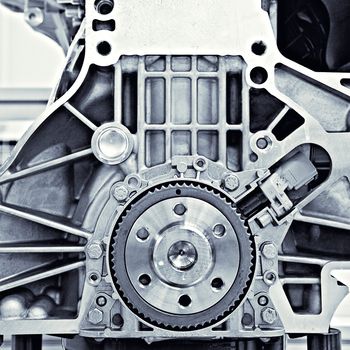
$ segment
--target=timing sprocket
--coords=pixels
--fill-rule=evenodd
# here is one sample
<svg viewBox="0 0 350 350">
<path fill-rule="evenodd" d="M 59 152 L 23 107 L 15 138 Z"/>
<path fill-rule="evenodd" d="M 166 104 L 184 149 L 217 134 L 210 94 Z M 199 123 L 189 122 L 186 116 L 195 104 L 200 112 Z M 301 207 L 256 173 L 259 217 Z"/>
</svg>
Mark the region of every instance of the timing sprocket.
<svg viewBox="0 0 350 350">
<path fill-rule="evenodd" d="M 155 186 L 134 199 L 125 209 L 117 222 L 111 242 L 110 259 L 112 273 L 117 290 L 130 309 L 143 319 L 150 323 L 159 327 L 176 330 L 186 330 L 197 329 L 211 325 L 221 320 L 235 309 L 243 299 L 251 282 L 255 255 L 253 240 L 231 201 L 226 195 L 210 186 L 192 181 L 177 181 Z"/>
</svg>

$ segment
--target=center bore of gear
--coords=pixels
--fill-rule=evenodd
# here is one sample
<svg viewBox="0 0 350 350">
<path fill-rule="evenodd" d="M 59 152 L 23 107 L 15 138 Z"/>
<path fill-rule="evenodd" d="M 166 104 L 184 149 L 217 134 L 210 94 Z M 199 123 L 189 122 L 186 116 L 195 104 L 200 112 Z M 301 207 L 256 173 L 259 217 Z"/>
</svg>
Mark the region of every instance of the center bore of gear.
<svg viewBox="0 0 350 350">
<path fill-rule="evenodd" d="M 175 330 L 190 330 L 209 326 L 219 321 L 237 308 L 244 297 L 251 282 L 255 256 L 253 240 L 230 199 L 217 189 L 201 183 L 183 181 L 166 183 L 152 188 L 135 198 L 124 210 L 120 216 L 112 236 L 110 254 L 110 266 L 116 289 L 130 309 L 146 321 L 159 327 Z"/>
<path fill-rule="evenodd" d="M 171 246 L 168 252 L 168 258 L 172 266 L 177 269 L 181 270 L 185 270 L 190 268 L 196 263 L 197 257 L 197 251 L 193 244 L 189 242 L 185 241 L 178 241 Z"/>
</svg>

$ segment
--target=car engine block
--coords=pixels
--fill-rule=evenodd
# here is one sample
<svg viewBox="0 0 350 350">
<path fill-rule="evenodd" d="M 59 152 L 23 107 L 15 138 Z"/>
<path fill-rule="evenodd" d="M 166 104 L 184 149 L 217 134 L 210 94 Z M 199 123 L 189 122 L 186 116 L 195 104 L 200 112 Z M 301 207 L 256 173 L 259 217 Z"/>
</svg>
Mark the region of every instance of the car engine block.
<svg viewBox="0 0 350 350">
<path fill-rule="evenodd" d="M 66 65 L 46 109 L 16 145 L 11 155 L 0 169 L 1 200 L 0 205 L 0 329 L 2 334 L 22 336 L 49 334 L 65 338 L 65 349 L 100 349 L 108 345 L 141 349 L 149 344 L 155 349 L 192 348 L 217 346 L 222 349 L 285 349 L 287 337 L 308 336 L 308 349 L 340 349 L 340 333 L 330 327 L 332 316 L 349 290 L 337 271 L 350 269 L 350 156 L 346 149 L 350 143 L 349 124 L 349 54 L 339 42 L 346 32 L 350 18 L 350 6 L 344 1 L 316 0 L 312 1 L 208 0 L 137 0 L 55 1 L 15 3 L 6 0 L 5 5 L 23 13 L 29 24 L 58 42 L 67 53 Z"/>
</svg>

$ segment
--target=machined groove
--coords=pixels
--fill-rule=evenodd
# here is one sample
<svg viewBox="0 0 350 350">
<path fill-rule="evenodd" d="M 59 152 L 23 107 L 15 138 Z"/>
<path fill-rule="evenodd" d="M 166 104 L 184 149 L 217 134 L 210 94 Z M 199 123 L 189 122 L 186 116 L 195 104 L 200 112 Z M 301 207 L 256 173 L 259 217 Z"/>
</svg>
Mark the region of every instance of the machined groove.
<svg viewBox="0 0 350 350">
<path fill-rule="evenodd" d="M 5 246 L 0 245 L 0 254 L 11 253 L 33 253 L 37 254 L 37 253 L 41 254 L 54 253 L 79 253 L 84 252 L 85 248 L 84 246 L 62 245 L 51 246 L 43 245 L 35 244 L 37 245 L 20 246 L 15 244 L 11 245 L 10 244 Z"/>
<path fill-rule="evenodd" d="M 91 148 L 79 151 L 68 155 L 38 164 L 22 170 L 13 173 L 8 175 L 3 176 L 0 180 L 0 184 L 2 184 L 17 180 L 22 178 L 46 171 L 56 168 L 64 164 L 67 164 L 88 156 L 92 154 Z"/>
<path fill-rule="evenodd" d="M 48 219 L 32 214 L 16 209 L 2 205 L 0 205 L 0 212 L 6 214 L 14 216 L 40 224 L 65 232 L 87 239 L 91 238 L 91 233 L 74 227 L 59 223 L 55 221 Z"/>
<path fill-rule="evenodd" d="M 329 260 L 325 259 L 311 257 L 301 256 L 283 255 L 279 255 L 278 260 L 281 262 L 287 262 L 294 263 L 307 264 L 323 266 L 329 262 Z"/>
<path fill-rule="evenodd" d="M 0 292 L 14 288 L 50 277 L 74 270 L 84 266 L 85 265 L 85 261 L 78 261 L 72 263 L 51 268 L 49 265 L 46 265 L 46 270 L 42 271 L 42 269 L 45 269 L 45 265 L 33 268 L 21 273 L 14 276 L 10 276 L 0 279 Z"/>
<path fill-rule="evenodd" d="M 67 101 L 64 105 L 68 111 L 69 111 L 81 121 L 87 126 L 94 131 L 97 129 L 97 126 L 94 124 L 86 117 L 74 107 L 69 103 Z"/>
<path fill-rule="evenodd" d="M 296 285 L 297 284 L 301 285 L 312 284 L 320 284 L 320 278 L 314 277 L 301 277 L 297 276 L 299 277 L 286 277 L 280 278 L 280 281 L 282 285 L 287 284 L 292 284 Z"/>
<path fill-rule="evenodd" d="M 324 226 L 337 228 L 338 229 L 350 230 L 350 224 L 348 223 L 341 222 L 323 218 L 315 217 L 317 216 L 304 215 L 297 213 L 295 216 L 295 220 L 298 221 L 302 222 L 307 223 Z"/>
</svg>

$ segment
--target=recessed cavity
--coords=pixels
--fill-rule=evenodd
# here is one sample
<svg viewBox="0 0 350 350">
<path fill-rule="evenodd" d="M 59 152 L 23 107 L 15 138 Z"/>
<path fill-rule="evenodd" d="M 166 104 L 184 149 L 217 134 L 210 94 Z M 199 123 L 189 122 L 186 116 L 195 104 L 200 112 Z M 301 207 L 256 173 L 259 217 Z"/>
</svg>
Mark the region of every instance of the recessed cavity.
<svg viewBox="0 0 350 350">
<path fill-rule="evenodd" d="M 95 8 L 95 10 L 99 13 L 103 15 L 109 14 L 113 10 L 114 6 L 114 2 L 111 0 L 96 0 L 94 4 Z"/>
<path fill-rule="evenodd" d="M 178 302 L 181 306 L 186 307 L 190 306 L 190 305 L 192 301 L 190 297 L 191 296 L 185 295 L 181 295 L 178 301 Z"/>
<path fill-rule="evenodd" d="M 183 204 L 179 203 L 181 204 L 176 204 L 174 208 L 174 212 L 175 214 L 180 216 L 184 215 L 187 209 L 186 208 Z"/>
<path fill-rule="evenodd" d="M 139 280 L 140 284 L 144 286 L 148 286 L 151 282 L 151 277 L 147 274 L 142 274 L 139 278 Z"/>
<path fill-rule="evenodd" d="M 265 68 L 261 67 L 256 67 L 252 69 L 250 73 L 250 77 L 254 84 L 260 85 L 266 82 L 268 77 L 268 74 Z"/>
<path fill-rule="evenodd" d="M 106 41 L 102 41 L 97 45 L 97 49 L 98 53 L 102 55 L 102 56 L 106 56 L 110 54 L 111 50 L 112 49 L 110 44 Z"/>
</svg>

